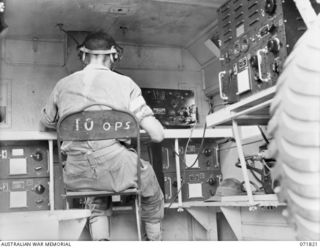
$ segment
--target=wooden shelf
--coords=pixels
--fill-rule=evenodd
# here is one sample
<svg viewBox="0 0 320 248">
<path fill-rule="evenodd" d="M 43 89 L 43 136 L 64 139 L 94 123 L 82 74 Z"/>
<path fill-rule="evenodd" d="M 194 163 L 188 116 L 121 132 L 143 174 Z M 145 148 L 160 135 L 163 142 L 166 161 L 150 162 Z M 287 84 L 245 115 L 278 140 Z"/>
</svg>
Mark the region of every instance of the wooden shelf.
<svg viewBox="0 0 320 248">
<path fill-rule="evenodd" d="M 56 140 L 56 133 L 54 132 L 27 131 L 12 131 L 0 130 L 0 140 L 6 141 L 15 140 L 19 141 L 26 140 Z M 202 138 L 203 134 L 203 129 L 199 128 L 195 128 L 193 131 L 190 129 L 164 129 L 165 139 L 186 138 L 192 137 L 193 138 Z M 217 138 L 232 137 L 232 132 L 231 128 L 218 128 L 214 129 L 207 129 L 205 134 L 207 138 Z M 144 133 L 145 135 L 145 131 L 141 131 L 142 137 Z"/>
<path fill-rule="evenodd" d="M 18 140 L 16 141 L 29 140 L 56 140 L 56 133 L 54 132 L 50 132 L 30 131 L 11 131 L 13 130 L 8 131 L 4 130 L 0 130 L 0 140 L 7 141 L 11 141 Z"/>
<path fill-rule="evenodd" d="M 248 196 L 246 195 L 243 195 L 239 196 L 229 196 L 221 197 L 221 201 L 194 201 L 184 202 L 179 207 L 178 203 L 174 203 L 169 207 L 171 208 L 180 208 L 203 207 L 249 207 L 251 206 L 248 201 Z M 277 196 L 274 194 L 267 194 L 263 195 L 253 195 L 254 203 L 255 201 L 255 206 L 260 207 L 266 207 L 271 206 L 275 207 L 280 206 L 285 206 L 285 203 L 280 203 L 278 200 Z M 168 208 L 170 203 L 166 203 L 164 207 Z"/>
<path fill-rule="evenodd" d="M 275 94 L 276 90 L 276 86 L 273 86 L 240 101 L 240 102 L 226 106 L 226 107 L 215 112 L 211 114 L 206 117 L 207 126 L 210 127 L 220 125 L 231 125 L 231 120 L 236 120 L 239 125 L 266 125 L 268 122 L 270 117 L 269 114 L 269 107 L 271 103 L 272 99 Z"/>
</svg>

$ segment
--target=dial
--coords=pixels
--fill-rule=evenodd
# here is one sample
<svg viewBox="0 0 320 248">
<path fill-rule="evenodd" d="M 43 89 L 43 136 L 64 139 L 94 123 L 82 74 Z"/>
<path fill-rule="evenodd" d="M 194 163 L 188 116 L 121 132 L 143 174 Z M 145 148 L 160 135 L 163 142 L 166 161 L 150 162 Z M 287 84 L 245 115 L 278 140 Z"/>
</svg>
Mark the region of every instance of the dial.
<svg viewBox="0 0 320 248">
<path fill-rule="evenodd" d="M 267 14 L 271 16 L 275 14 L 276 8 L 276 0 L 266 0 L 265 5 L 265 11 Z"/>
</svg>

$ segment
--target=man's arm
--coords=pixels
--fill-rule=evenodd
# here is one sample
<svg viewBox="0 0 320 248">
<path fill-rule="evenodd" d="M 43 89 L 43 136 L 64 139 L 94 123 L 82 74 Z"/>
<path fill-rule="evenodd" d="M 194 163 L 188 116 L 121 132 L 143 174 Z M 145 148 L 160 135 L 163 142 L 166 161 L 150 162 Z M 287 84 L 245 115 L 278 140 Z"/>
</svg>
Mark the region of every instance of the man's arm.
<svg viewBox="0 0 320 248">
<path fill-rule="evenodd" d="M 150 137 L 152 142 L 161 142 L 164 138 L 164 132 L 163 127 L 159 121 L 154 117 L 154 114 L 150 107 L 147 105 L 141 93 L 141 89 L 132 81 L 133 87 L 133 89 L 130 95 L 131 99 L 129 106 L 129 110 L 133 113 L 138 120 L 142 129 L 144 129 Z"/>
<path fill-rule="evenodd" d="M 163 127 L 159 121 L 153 116 L 147 116 L 141 120 L 140 125 L 148 134 L 153 142 L 159 143 L 160 142 L 164 139 L 164 131 Z"/>
<path fill-rule="evenodd" d="M 48 100 L 45 106 L 41 111 L 41 113 L 40 122 L 46 127 L 55 129 L 58 121 L 58 111 L 55 99 L 56 95 L 56 90 L 54 89 L 50 95 Z"/>
</svg>

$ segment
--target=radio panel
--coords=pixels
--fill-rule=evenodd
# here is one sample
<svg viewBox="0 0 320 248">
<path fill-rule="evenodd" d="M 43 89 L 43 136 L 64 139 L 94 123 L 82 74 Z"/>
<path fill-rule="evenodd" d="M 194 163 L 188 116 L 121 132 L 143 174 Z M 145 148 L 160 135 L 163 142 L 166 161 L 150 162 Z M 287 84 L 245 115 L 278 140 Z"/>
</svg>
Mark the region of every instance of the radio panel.
<svg viewBox="0 0 320 248">
<path fill-rule="evenodd" d="M 49 209 L 49 182 L 48 178 L 32 178 L 28 179 L 0 179 L 0 199 L 1 197 L 0 206 L 0 212 L 17 211 L 28 211 L 45 210 Z"/>
<path fill-rule="evenodd" d="M 211 197 L 215 194 L 216 190 L 220 183 L 222 176 L 214 171 L 207 171 L 209 170 L 201 171 L 196 171 L 186 170 L 181 174 L 182 178 L 181 180 L 182 186 L 181 192 L 182 194 L 182 201 L 195 201 L 199 200 L 203 201 Z M 176 173 L 164 173 L 164 188 L 165 202 L 173 202 L 171 201 L 177 202 L 177 195 L 178 189 L 177 185 Z"/>
<path fill-rule="evenodd" d="M 190 90 L 168 89 L 146 88 L 142 88 L 142 94 L 147 104 L 153 111 L 155 116 L 161 123 L 164 127 L 169 128 L 188 128 L 194 125 L 197 121 L 197 108 L 195 102 L 195 97 L 194 92 Z"/>
<path fill-rule="evenodd" d="M 296 7 L 294 1 L 288 0 L 266 0 L 262 1 L 248 0 L 230 0 L 218 9 L 218 26 L 220 35 L 221 47 L 221 64 L 223 69 L 219 74 L 220 97 L 227 102 L 232 103 L 240 100 L 248 96 L 275 85 L 281 71 L 284 62 L 296 42 L 305 31 L 306 27 Z M 311 0 L 311 3 L 317 13 L 320 13 L 320 5 L 315 0 Z"/>
<path fill-rule="evenodd" d="M 0 179 L 12 178 L 35 177 L 46 177 L 49 175 L 48 168 L 48 151 L 46 146 L 39 144 L 34 144 L 30 145 L 1 145 L 0 152 L 1 155 L 0 160 Z"/>
<path fill-rule="evenodd" d="M 176 157 L 179 155 L 180 165 L 180 169 L 183 170 L 187 169 L 192 170 L 220 170 L 218 158 L 217 153 L 217 147 L 214 140 L 206 139 L 204 141 L 200 152 L 201 139 L 192 139 L 188 144 L 186 149 L 187 139 L 179 139 L 179 154 L 175 153 L 174 148 L 174 140 L 166 140 L 161 143 L 162 167 L 164 173 L 169 172 L 176 172 Z M 199 157 L 197 158 L 198 153 L 199 153 Z"/>
<path fill-rule="evenodd" d="M 187 139 L 179 139 L 179 156 L 181 181 L 182 187 L 181 191 L 182 195 L 182 201 L 202 201 L 214 195 L 217 187 L 219 184 L 222 177 L 217 151 L 217 146 L 214 139 L 204 139 L 202 146 L 201 145 L 202 138 L 197 138 L 189 140 Z M 177 201 L 178 185 L 176 175 L 176 161 L 177 155 L 174 150 L 174 140 L 168 140 L 162 141 L 161 146 L 162 170 L 162 175 L 157 178 L 163 178 L 163 189 L 165 196 L 165 202 Z"/>
</svg>

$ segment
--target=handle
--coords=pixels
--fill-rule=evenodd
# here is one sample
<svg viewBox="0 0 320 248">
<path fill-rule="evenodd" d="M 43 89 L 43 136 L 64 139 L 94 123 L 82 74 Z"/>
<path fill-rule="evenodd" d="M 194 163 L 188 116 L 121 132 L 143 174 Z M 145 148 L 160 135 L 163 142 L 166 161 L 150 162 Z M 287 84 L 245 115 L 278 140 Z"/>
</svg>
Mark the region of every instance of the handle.
<svg viewBox="0 0 320 248">
<path fill-rule="evenodd" d="M 39 199 L 41 200 L 36 200 L 37 205 L 38 204 L 43 203 L 43 199 Z"/>
<path fill-rule="evenodd" d="M 220 98 L 223 100 L 227 100 L 228 98 L 222 91 L 222 75 L 225 75 L 226 73 L 226 71 L 220 71 L 218 75 L 219 81 L 219 86 Z"/>
<path fill-rule="evenodd" d="M 169 182 L 169 193 L 170 191 L 169 196 L 170 201 L 172 197 L 172 185 L 171 178 L 169 177 L 167 177 L 167 179 Z"/>
<path fill-rule="evenodd" d="M 268 74 L 266 78 L 263 78 L 261 69 L 262 59 L 261 52 L 265 53 L 268 51 L 265 48 L 263 49 L 259 49 L 257 52 L 258 65 L 259 79 L 263 82 L 268 82 L 271 78 L 270 79 L 270 74 Z"/>
<path fill-rule="evenodd" d="M 33 169 L 36 171 L 38 171 L 42 169 L 42 167 L 40 166 Z"/>
<path fill-rule="evenodd" d="M 216 159 L 214 167 L 217 168 L 221 167 L 220 166 L 219 157 L 219 148 L 217 144 L 214 148 L 215 152 L 215 161 Z"/>
<path fill-rule="evenodd" d="M 170 165 L 169 156 L 169 149 L 167 148 L 161 148 L 166 151 L 165 156 L 166 154 L 167 166 L 163 166 L 163 169 L 169 169 Z"/>
</svg>

